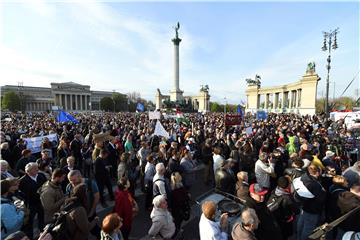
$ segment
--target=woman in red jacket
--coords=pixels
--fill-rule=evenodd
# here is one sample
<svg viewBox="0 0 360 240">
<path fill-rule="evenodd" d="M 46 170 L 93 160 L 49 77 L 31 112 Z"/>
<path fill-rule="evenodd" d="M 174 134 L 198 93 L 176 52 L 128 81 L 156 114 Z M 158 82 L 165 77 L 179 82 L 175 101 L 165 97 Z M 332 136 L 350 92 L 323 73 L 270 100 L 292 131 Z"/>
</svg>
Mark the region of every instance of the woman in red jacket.
<svg viewBox="0 0 360 240">
<path fill-rule="evenodd" d="M 127 240 L 129 236 L 131 229 L 133 218 L 138 210 L 137 205 L 135 201 L 132 197 L 128 190 L 129 186 L 130 188 L 130 183 L 126 177 L 122 177 L 118 182 L 118 189 L 115 193 L 115 203 L 114 212 L 116 212 L 123 220 L 123 224 L 120 230 L 121 230 L 124 239 Z"/>
</svg>

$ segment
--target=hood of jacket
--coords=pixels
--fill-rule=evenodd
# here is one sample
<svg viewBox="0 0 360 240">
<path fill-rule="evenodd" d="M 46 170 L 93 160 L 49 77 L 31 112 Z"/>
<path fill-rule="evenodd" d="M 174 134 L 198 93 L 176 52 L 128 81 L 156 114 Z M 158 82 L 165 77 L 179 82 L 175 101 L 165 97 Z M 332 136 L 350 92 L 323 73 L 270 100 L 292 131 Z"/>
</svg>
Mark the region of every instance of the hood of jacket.
<svg viewBox="0 0 360 240">
<path fill-rule="evenodd" d="M 169 211 L 160 208 L 156 208 L 154 207 L 150 215 L 150 219 L 151 218 L 153 222 L 158 221 L 166 221 L 166 223 L 170 223 L 174 220 L 173 219 Z"/>
</svg>

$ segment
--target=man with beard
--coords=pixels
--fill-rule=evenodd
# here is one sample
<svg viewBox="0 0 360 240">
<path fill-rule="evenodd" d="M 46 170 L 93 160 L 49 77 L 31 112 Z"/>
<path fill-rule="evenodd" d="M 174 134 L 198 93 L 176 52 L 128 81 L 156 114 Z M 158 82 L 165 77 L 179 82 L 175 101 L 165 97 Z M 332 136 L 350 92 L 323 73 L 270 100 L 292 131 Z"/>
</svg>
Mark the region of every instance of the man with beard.
<svg viewBox="0 0 360 240">
<path fill-rule="evenodd" d="M 55 169 L 50 180 L 43 185 L 40 190 L 40 197 L 41 203 L 44 209 L 44 222 L 45 224 L 50 223 L 53 218 L 54 214 L 59 211 L 61 206 L 65 201 L 65 196 L 62 190 L 61 185 L 61 184 L 64 180 L 66 176 L 65 172 L 63 170 L 59 169 Z"/>
</svg>

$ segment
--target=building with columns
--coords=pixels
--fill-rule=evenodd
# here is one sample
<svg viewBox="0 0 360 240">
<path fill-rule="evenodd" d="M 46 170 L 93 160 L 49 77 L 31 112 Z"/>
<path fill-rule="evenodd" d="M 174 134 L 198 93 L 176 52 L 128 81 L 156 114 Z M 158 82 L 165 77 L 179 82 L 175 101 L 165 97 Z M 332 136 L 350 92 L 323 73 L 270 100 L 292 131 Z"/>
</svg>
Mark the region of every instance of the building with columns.
<svg viewBox="0 0 360 240">
<path fill-rule="evenodd" d="M 197 96 L 183 96 L 184 92 L 180 90 L 180 84 L 179 77 L 180 73 L 179 68 L 179 48 L 181 40 L 178 36 L 178 29 L 180 28 L 180 24 L 178 22 L 175 28 L 175 32 L 176 34 L 172 41 L 174 45 L 174 73 L 173 86 L 171 92 L 170 90 L 170 95 L 165 95 L 161 94 L 160 89 L 157 89 L 157 94 L 156 92 L 155 99 L 156 109 L 160 109 L 164 108 L 164 101 L 178 102 L 184 102 L 188 104 L 190 100 L 193 110 L 196 110 L 200 112 L 206 112 L 210 110 L 210 100 L 209 89 L 207 85 L 201 88 Z"/>
<path fill-rule="evenodd" d="M 315 114 L 315 107 L 317 92 L 317 85 L 320 78 L 315 71 L 315 63 L 309 63 L 305 74 L 299 81 L 292 83 L 279 86 L 269 87 L 261 87 L 260 81 L 250 80 L 246 90 L 247 102 L 245 111 L 254 113 L 258 110 L 264 110 L 268 112 L 285 113 L 295 113 L 303 115 L 310 114 Z"/>
<path fill-rule="evenodd" d="M 53 107 L 67 111 L 95 111 L 100 110 L 100 100 L 104 97 L 112 97 L 113 92 L 103 91 L 91 91 L 89 85 L 83 85 L 72 82 L 67 82 L 63 83 L 52 83 L 50 88 L 39 87 L 7 85 L 1 87 L 2 98 L 6 92 L 11 91 L 23 96 L 25 99 L 25 111 L 43 111 L 52 110 Z"/>
</svg>

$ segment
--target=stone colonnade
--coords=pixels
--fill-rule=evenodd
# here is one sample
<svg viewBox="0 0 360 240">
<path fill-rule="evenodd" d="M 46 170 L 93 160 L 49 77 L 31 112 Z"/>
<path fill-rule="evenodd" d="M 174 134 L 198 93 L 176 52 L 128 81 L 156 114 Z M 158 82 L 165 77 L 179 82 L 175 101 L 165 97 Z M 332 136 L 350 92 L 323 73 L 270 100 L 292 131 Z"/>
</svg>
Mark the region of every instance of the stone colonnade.
<svg viewBox="0 0 360 240">
<path fill-rule="evenodd" d="M 246 112 L 255 112 L 258 110 L 264 110 L 270 112 L 291 112 L 298 113 L 303 115 L 308 114 L 315 114 L 315 106 L 317 91 L 317 83 L 320 79 L 318 75 L 314 72 L 308 73 L 299 81 L 294 83 L 272 87 L 262 87 L 259 85 L 248 85 L 246 92 L 247 99 Z"/>
<path fill-rule="evenodd" d="M 38 101 L 40 102 L 27 102 L 26 105 L 26 110 L 29 111 L 44 111 L 51 110 L 51 108 L 53 105 L 53 103 L 48 101 L 43 101 L 45 102 Z"/>
<path fill-rule="evenodd" d="M 90 99 L 90 95 L 88 94 L 74 94 L 60 93 L 56 93 L 54 94 L 55 100 L 55 105 L 60 106 L 65 110 L 78 110 L 83 111 L 90 110 L 90 105 L 89 107 Z"/>
</svg>

